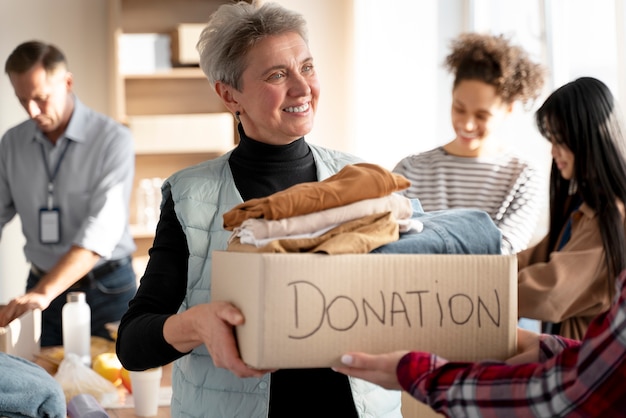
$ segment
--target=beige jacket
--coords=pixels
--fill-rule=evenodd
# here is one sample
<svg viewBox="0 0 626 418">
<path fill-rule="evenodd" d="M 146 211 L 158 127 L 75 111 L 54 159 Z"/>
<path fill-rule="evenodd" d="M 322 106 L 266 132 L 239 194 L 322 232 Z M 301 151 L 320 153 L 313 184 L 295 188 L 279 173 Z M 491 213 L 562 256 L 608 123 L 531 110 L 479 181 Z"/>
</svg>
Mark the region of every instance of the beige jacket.
<svg viewBox="0 0 626 418">
<path fill-rule="evenodd" d="M 600 231 L 595 212 L 584 203 L 574 215 L 570 239 L 560 252 L 549 249 L 547 236 L 537 245 L 518 254 L 518 282 L 519 316 L 557 323 L 562 321 L 560 334 L 565 337 L 576 339 L 582 339 L 592 319 L 597 315 L 609 309 L 615 291 L 614 284 L 615 277 L 609 277 Z M 620 204 L 620 211 L 624 217 L 624 207 Z M 549 252 L 548 263 L 544 261 Z"/>
</svg>

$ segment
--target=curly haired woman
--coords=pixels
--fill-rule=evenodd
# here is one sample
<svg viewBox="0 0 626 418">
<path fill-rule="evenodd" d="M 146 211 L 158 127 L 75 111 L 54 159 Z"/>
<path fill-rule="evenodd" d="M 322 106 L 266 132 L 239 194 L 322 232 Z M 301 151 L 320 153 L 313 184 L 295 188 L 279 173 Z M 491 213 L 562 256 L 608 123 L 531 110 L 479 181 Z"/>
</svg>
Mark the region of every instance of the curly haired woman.
<svg viewBox="0 0 626 418">
<path fill-rule="evenodd" d="M 407 197 L 418 198 L 426 211 L 471 207 L 487 211 L 501 231 L 503 239 L 502 253 L 513 254 L 527 247 L 535 230 L 543 200 L 540 194 L 543 181 L 535 167 L 515 153 L 504 148 L 496 132 L 502 122 L 512 113 L 515 102 L 526 104 L 533 101 L 540 95 L 544 82 L 545 67 L 532 61 L 525 50 L 512 44 L 502 35 L 497 36 L 477 33 L 466 33 L 453 40 L 450 53 L 445 60 L 445 66 L 454 76 L 452 92 L 451 121 L 456 137 L 448 143 L 426 152 L 407 156 L 398 163 L 393 171 L 403 175 L 411 181 L 411 187 L 404 192 Z"/>
</svg>

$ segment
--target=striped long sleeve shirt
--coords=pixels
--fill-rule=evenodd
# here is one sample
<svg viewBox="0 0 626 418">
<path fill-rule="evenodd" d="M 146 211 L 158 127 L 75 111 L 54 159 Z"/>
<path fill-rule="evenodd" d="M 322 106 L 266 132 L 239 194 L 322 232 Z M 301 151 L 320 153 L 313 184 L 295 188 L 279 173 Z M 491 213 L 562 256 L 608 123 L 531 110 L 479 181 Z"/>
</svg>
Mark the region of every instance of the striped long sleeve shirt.
<svg viewBox="0 0 626 418">
<path fill-rule="evenodd" d="M 429 405 L 437 411 L 452 417 L 626 417 L 626 392 L 624 384 L 626 380 L 626 270 L 616 280 L 617 292 L 610 311 L 598 316 L 592 323 L 582 341 L 571 340 L 553 335 L 542 335 L 540 342 L 540 362 L 515 365 L 507 365 L 503 363 L 453 363 L 432 354 L 415 352 L 404 355 L 397 368 L 398 380 L 404 389 L 417 399 Z"/>
<path fill-rule="evenodd" d="M 541 210 L 544 206 L 546 196 L 542 194 L 544 181 L 543 177 L 530 163 L 511 153 L 505 153 L 491 157 L 466 158 L 449 155 L 441 146 L 426 152 L 405 157 L 396 166 L 392 171 L 406 177 L 411 183 L 410 187 L 401 193 L 406 197 L 419 199 L 425 211 L 432 211 L 461 208 L 472 208 L 486 211 L 503 234 L 503 253 L 514 254 L 527 247 L 534 233 Z"/>
</svg>

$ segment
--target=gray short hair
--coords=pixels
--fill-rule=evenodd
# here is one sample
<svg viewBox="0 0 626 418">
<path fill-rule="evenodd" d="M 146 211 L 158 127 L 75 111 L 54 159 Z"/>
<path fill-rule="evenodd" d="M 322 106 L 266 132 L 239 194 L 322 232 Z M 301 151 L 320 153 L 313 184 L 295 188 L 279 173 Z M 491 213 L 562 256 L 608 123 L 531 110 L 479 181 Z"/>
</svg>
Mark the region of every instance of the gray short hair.
<svg viewBox="0 0 626 418">
<path fill-rule="evenodd" d="M 306 22 L 302 15 L 287 9 L 275 3 L 266 3 L 259 5 L 256 0 L 251 3 L 241 1 L 234 4 L 225 4 L 221 6 L 211 16 L 207 25 L 202 32 L 196 47 L 200 56 L 200 66 L 213 87 L 218 80 L 241 91 L 241 77 L 246 65 L 245 59 L 249 50 L 259 41 L 268 36 L 277 35 L 292 32 L 298 33 L 308 45 Z"/>
</svg>

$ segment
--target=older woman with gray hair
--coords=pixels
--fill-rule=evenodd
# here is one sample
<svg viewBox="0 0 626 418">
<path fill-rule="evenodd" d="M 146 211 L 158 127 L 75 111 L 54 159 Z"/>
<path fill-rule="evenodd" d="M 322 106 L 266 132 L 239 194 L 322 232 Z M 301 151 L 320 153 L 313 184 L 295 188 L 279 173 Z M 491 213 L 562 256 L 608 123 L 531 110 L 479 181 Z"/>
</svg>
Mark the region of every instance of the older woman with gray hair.
<svg viewBox="0 0 626 418">
<path fill-rule="evenodd" d="M 172 416 L 232 417 L 327 416 L 356 417 L 400 417 L 400 394 L 326 369 L 257 370 L 246 366 L 239 354 L 232 329 L 245 321 L 242 314 L 234 305 L 210 299 L 212 251 L 226 249 L 230 233 L 222 225 L 223 214 L 244 201 L 269 195 L 298 183 L 324 180 L 359 159 L 351 155 L 308 144 L 304 137 L 312 130 L 320 88 L 307 40 L 306 24 L 302 16 L 270 2 L 262 5 L 241 2 L 221 6 L 211 17 L 198 42 L 201 66 L 216 93 L 237 119 L 240 141 L 236 148 L 222 156 L 176 173 L 164 182 L 162 210 L 149 262 L 137 293 L 120 323 L 116 350 L 122 363 L 128 370 L 142 370 L 176 361 L 173 370 Z"/>
</svg>

